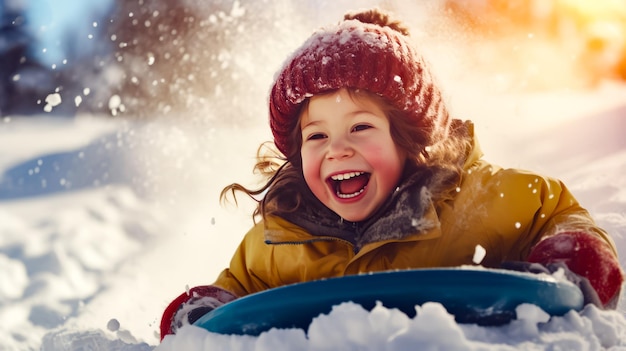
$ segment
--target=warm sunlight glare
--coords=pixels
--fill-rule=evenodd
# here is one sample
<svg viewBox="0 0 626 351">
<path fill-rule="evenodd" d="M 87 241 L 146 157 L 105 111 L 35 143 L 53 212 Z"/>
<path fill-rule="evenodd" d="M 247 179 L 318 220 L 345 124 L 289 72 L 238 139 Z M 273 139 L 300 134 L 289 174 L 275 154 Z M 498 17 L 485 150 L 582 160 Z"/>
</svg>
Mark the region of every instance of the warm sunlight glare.
<svg viewBox="0 0 626 351">
<path fill-rule="evenodd" d="M 626 3 L 622 0 L 561 0 L 557 3 L 563 11 L 570 11 L 581 17 L 582 19 L 591 20 L 616 19 L 626 19 Z"/>
</svg>

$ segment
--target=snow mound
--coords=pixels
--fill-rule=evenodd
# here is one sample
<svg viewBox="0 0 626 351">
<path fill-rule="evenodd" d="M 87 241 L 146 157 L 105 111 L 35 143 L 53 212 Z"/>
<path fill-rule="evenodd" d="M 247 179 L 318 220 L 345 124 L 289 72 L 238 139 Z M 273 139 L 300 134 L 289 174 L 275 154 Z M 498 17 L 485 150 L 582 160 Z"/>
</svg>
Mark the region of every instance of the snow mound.
<svg viewBox="0 0 626 351">
<path fill-rule="evenodd" d="M 328 315 L 321 315 L 313 320 L 307 333 L 300 329 L 272 329 L 256 337 L 216 334 L 194 326 L 188 326 L 180 329 L 177 335 L 168 335 L 154 351 L 193 350 L 255 350 L 259 351 L 284 350 L 307 350 L 311 351 L 334 350 L 354 350 L 403 351 L 413 349 L 418 345 L 420 350 L 587 350 L 620 349 L 626 346 L 626 319 L 616 311 L 604 311 L 590 305 L 579 313 L 572 311 L 560 317 L 550 317 L 537 306 L 525 304 L 519 306 L 516 311 L 519 318 L 506 325 L 497 327 L 484 327 L 472 324 L 458 324 L 440 303 L 427 303 L 416 307 L 417 314 L 413 319 L 396 309 L 389 309 L 378 303 L 370 313 L 360 305 L 348 302 L 334 307 Z"/>
</svg>

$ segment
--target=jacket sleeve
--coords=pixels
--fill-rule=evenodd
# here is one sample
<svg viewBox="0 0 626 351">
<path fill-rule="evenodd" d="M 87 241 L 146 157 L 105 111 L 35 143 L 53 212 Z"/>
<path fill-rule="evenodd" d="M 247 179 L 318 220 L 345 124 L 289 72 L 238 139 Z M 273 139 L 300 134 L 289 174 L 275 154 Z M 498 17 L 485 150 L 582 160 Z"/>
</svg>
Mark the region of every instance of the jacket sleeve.
<svg viewBox="0 0 626 351">
<path fill-rule="evenodd" d="M 553 178 L 541 176 L 531 172 L 513 169 L 503 169 L 482 161 L 472 171 L 463 185 L 466 189 L 458 195 L 465 198 L 457 201 L 463 205 L 454 209 L 460 214 L 469 213 L 469 218 L 462 217 L 456 221 L 464 222 L 468 221 L 474 225 L 479 226 L 481 231 L 493 232 L 499 239 L 494 238 L 494 249 L 502 250 L 502 260 L 525 260 L 534 246 L 543 239 L 565 232 L 585 232 L 599 239 L 605 243 L 613 256 L 618 256 L 615 246 L 610 236 L 596 224 L 586 209 L 582 208 L 573 195 L 561 181 Z"/>
<path fill-rule="evenodd" d="M 578 202 L 563 183 L 549 178 L 548 182 L 554 183 L 553 188 L 558 188 L 558 197 L 548 193 L 546 201 L 557 200 L 554 209 L 546 215 L 547 219 L 543 225 L 536 229 L 540 234 L 539 240 L 531 248 L 526 260 L 546 265 L 553 263 L 564 263 L 573 272 L 583 277 L 587 278 L 605 307 L 616 307 L 623 281 L 623 273 L 620 266 L 615 245 L 610 235 L 598 226 L 587 211 Z"/>
<path fill-rule="evenodd" d="M 521 260 L 545 264 L 556 263 L 565 263 L 571 271 L 588 279 L 605 307 L 610 307 L 616 303 L 623 280 L 623 273 L 618 261 L 616 247 L 610 235 L 598 226 L 586 209 L 582 208 L 573 195 L 562 182 L 552 178 L 536 176 L 531 173 L 520 172 L 510 176 L 518 192 L 511 206 L 521 208 L 526 212 L 520 217 L 525 219 L 518 225 L 525 230 L 512 250 L 519 252 Z M 503 174 L 514 173 L 510 170 L 503 170 Z M 504 184 L 508 180 L 500 179 Z"/>
<path fill-rule="evenodd" d="M 275 271 L 276 267 L 272 267 L 272 258 L 271 248 L 265 244 L 264 237 L 265 225 L 263 221 L 258 223 L 247 233 L 235 252 L 227 269 L 223 270 L 214 283 L 214 285 L 232 292 L 238 296 L 243 296 L 268 289 L 274 285 L 268 281 L 269 277 L 276 276 Z"/>
</svg>

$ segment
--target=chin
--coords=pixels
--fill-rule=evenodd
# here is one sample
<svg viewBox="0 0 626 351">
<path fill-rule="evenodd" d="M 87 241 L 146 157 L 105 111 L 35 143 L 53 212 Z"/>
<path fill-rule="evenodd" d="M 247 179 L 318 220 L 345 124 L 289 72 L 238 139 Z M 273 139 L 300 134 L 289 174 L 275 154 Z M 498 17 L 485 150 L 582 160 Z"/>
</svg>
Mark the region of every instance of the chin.
<svg viewBox="0 0 626 351">
<path fill-rule="evenodd" d="M 357 214 L 351 213 L 346 213 L 344 212 L 342 213 L 335 211 L 339 216 L 345 220 L 352 222 L 358 222 L 367 219 L 370 214 L 371 213 L 367 213 L 365 216 L 361 213 Z"/>
</svg>

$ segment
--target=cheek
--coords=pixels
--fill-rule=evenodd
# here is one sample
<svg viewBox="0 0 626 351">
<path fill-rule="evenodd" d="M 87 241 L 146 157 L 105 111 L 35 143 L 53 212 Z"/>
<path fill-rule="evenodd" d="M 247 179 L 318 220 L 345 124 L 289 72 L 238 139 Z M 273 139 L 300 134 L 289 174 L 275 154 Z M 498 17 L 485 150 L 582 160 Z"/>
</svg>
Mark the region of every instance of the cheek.
<svg viewBox="0 0 626 351">
<path fill-rule="evenodd" d="M 303 174 L 305 181 L 313 193 L 316 194 L 323 188 L 324 182 L 321 178 L 320 173 L 321 161 L 317 158 L 311 153 L 304 149 L 303 149 L 301 154 L 302 160 L 302 164 Z"/>
<path fill-rule="evenodd" d="M 404 164 L 404 158 L 400 152 L 395 148 L 372 148 L 366 152 L 372 156 L 367 160 L 373 168 L 377 170 L 378 173 L 391 183 L 395 183 L 399 178 L 402 172 Z"/>
</svg>

